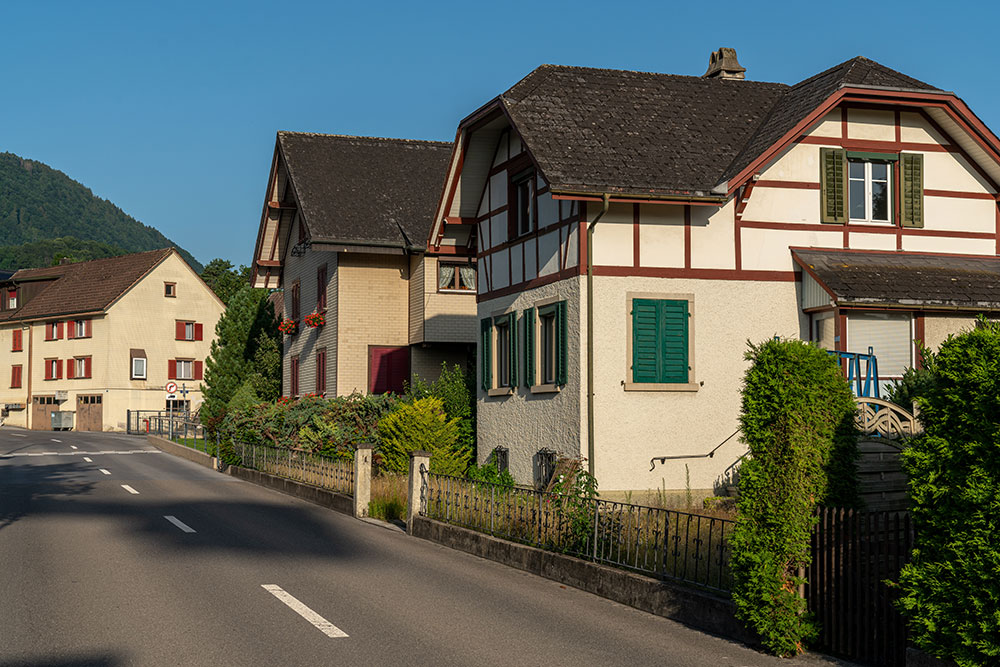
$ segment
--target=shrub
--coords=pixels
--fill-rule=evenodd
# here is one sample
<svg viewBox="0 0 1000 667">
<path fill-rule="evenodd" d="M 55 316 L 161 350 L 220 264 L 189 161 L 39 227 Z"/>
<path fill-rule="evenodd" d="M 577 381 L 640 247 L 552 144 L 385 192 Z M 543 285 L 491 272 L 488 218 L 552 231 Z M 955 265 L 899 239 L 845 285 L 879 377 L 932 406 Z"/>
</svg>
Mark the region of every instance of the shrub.
<svg viewBox="0 0 1000 667">
<path fill-rule="evenodd" d="M 935 656 L 952 659 L 960 665 L 991 665 L 1000 663 L 1000 543 L 996 538 L 1000 531 L 1000 324 L 981 321 L 979 327 L 943 342 L 932 367 L 934 378 L 930 391 L 918 401 L 925 430 L 903 452 L 903 466 L 909 476 L 915 544 L 911 562 L 903 568 L 899 581 L 903 594 L 898 604 L 908 618 L 913 640 L 920 647 Z"/>
<path fill-rule="evenodd" d="M 495 453 L 491 453 L 489 460 L 481 466 L 474 464 L 470 465 L 466 473 L 466 477 L 473 481 L 499 485 L 511 488 L 515 486 L 515 481 L 508 470 L 500 470 L 497 462 Z"/>
<path fill-rule="evenodd" d="M 921 348 L 919 354 L 923 362 L 923 368 L 906 368 L 901 380 L 893 380 L 887 388 L 886 395 L 887 400 L 891 401 L 907 411 L 912 410 L 917 399 L 927 397 L 933 387 L 935 375 L 933 370 L 934 356 L 928 348 Z"/>
<path fill-rule="evenodd" d="M 458 433 L 457 447 L 462 451 L 467 453 L 470 460 L 475 456 L 475 379 L 471 373 L 457 364 L 450 367 L 443 361 L 439 379 L 429 384 L 417 376 L 407 389 L 406 400 L 413 401 L 429 397 L 435 397 L 441 399 L 445 413 L 451 419 L 457 419 Z"/>
<path fill-rule="evenodd" d="M 437 474 L 462 475 L 468 467 L 471 459 L 470 454 L 458 446 L 459 428 L 456 419 L 449 419 L 444 410 L 442 399 L 429 397 L 401 404 L 393 411 L 382 418 L 378 426 L 381 443 L 378 452 L 381 456 L 381 467 L 387 471 L 403 474 L 408 472 L 410 451 L 421 450 L 431 453 L 431 470 Z"/>
<path fill-rule="evenodd" d="M 815 636 L 816 627 L 805 612 L 804 600 L 797 595 L 799 569 L 809 562 L 809 538 L 815 522 L 814 509 L 818 500 L 851 505 L 858 504 L 855 466 L 857 450 L 854 426 L 855 403 L 849 387 L 833 357 L 817 347 L 798 341 L 771 341 L 751 346 L 745 357 L 752 362 L 743 380 L 741 430 L 751 453 L 740 469 L 737 524 L 731 537 L 734 600 L 740 620 L 759 634 L 765 647 L 777 655 L 792 655 L 802 651 L 804 642 Z"/>
</svg>

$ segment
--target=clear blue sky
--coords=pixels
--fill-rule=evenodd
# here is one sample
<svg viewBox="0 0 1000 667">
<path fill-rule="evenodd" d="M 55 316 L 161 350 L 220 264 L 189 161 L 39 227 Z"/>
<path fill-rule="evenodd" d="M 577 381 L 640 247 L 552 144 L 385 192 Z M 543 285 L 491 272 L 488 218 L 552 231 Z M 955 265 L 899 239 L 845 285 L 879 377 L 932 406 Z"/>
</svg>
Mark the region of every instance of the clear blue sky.
<svg viewBox="0 0 1000 667">
<path fill-rule="evenodd" d="M 1000 8 L 992 3 L 975 3 L 975 11 L 960 10 L 959 5 L 888 1 L 859 3 L 599 2 L 300 2 L 43 2 L 3 3 L 0 45 L 0 149 L 42 161 L 64 172 L 191 251 L 202 263 L 219 256 L 241 265 L 250 262 L 277 129 L 452 141 L 458 120 L 520 79 L 538 64 L 549 63 L 702 75 L 713 48 L 735 46 L 750 79 L 793 83 L 858 54 L 960 95 L 994 131 L 1000 133 L 1000 93 L 995 54 Z"/>
</svg>

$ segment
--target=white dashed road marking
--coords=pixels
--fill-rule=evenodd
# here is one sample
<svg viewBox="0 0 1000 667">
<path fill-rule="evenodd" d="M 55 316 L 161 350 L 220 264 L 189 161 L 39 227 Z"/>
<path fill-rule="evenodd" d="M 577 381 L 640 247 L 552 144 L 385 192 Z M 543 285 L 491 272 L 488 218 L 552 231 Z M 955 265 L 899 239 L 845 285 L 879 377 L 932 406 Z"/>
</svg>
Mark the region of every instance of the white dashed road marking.
<svg viewBox="0 0 1000 667">
<path fill-rule="evenodd" d="M 102 473 L 106 475 L 111 475 L 111 472 L 106 469 L 102 469 L 104 468 L 98 470 Z"/>
<path fill-rule="evenodd" d="M 54 442 L 59 443 L 63 442 L 61 440 L 52 438 L 51 441 Z"/>
<path fill-rule="evenodd" d="M 76 446 L 70 445 L 71 449 L 75 450 L 79 449 Z"/>
<path fill-rule="evenodd" d="M 124 485 L 124 484 L 120 486 L 131 494 L 136 495 L 137 495 L 140 493 L 129 485 Z"/>
<path fill-rule="evenodd" d="M 262 585 L 262 587 L 329 637 L 333 638 L 348 637 L 348 635 L 278 586 L 273 585 Z"/>
<path fill-rule="evenodd" d="M 95 455 L 120 455 L 143 454 L 161 454 L 162 452 L 158 450 L 124 450 L 122 451 L 89 451 L 83 452 L 79 451 L 65 452 L 54 452 L 26 453 L 20 452 L 0 455 L 0 459 L 26 456 L 30 457 L 35 456 L 73 456 L 86 454 Z"/>
<path fill-rule="evenodd" d="M 84 461 L 88 462 L 92 462 L 92 459 L 89 457 L 84 456 Z"/>
<path fill-rule="evenodd" d="M 181 530 L 186 533 L 195 533 L 196 531 L 175 517 L 171 515 L 164 515 L 164 518 L 172 524 Z"/>
</svg>

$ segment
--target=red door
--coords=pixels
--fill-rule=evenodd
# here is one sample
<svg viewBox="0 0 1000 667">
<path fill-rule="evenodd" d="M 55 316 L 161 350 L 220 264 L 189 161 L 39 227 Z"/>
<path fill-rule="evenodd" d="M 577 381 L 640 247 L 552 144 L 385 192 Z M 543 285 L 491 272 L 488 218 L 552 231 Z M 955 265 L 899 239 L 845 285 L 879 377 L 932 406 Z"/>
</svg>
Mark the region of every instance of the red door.
<svg viewBox="0 0 1000 667">
<path fill-rule="evenodd" d="M 410 366 L 409 347 L 385 347 L 369 346 L 369 393 L 378 394 L 389 392 L 400 394 L 404 391 L 404 383 L 409 380 Z"/>
</svg>

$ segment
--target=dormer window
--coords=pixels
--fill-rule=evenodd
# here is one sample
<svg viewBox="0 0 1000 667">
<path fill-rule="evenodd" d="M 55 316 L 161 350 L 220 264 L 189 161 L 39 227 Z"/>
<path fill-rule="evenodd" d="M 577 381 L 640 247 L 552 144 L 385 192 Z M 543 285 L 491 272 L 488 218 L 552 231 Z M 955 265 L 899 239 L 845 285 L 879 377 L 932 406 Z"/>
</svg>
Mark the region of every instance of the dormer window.
<svg viewBox="0 0 1000 667">
<path fill-rule="evenodd" d="M 18 306 L 17 289 L 9 289 L 7 293 L 6 302 L 6 310 L 15 310 Z"/>
</svg>

